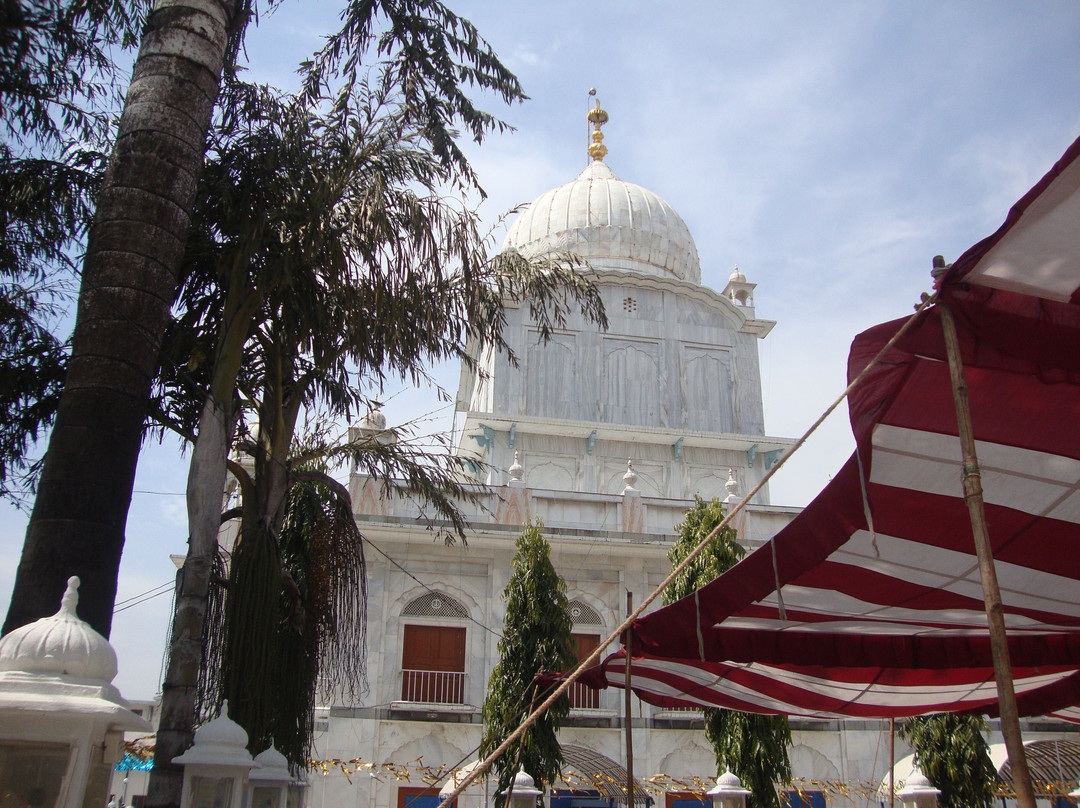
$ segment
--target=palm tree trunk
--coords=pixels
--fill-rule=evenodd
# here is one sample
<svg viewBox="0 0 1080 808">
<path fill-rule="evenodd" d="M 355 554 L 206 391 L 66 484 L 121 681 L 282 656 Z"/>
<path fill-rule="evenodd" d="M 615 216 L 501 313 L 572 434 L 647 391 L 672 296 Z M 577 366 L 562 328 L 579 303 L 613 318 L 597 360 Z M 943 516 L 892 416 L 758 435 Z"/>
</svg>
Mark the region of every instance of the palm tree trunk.
<svg viewBox="0 0 1080 808">
<path fill-rule="evenodd" d="M 79 612 L 99 633 L 109 636 L 125 527 L 151 384 L 157 365 L 160 339 L 173 300 L 207 133 L 237 0 L 158 0 L 148 19 L 89 238 L 68 371 L 20 561 L 4 633 L 53 612 L 69 575 L 82 577 Z"/>
<path fill-rule="evenodd" d="M 151 774 L 146 805 L 155 807 L 180 806 L 183 771 L 171 761 L 190 747 L 193 742 L 199 672 L 204 662 L 204 637 L 209 588 L 221 518 L 221 503 L 227 475 L 225 458 L 228 450 L 231 421 L 229 410 L 210 395 L 204 405 L 189 470 L 187 489 L 187 503 L 189 530 L 189 550 L 178 577 L 166 675 L 163 683 L 160 719 L 156 735 L 154 767 Z"/>
<path fill-rule="evenodd" d="M 159 344 L 175 291 L 211 114 L 217 96 L 229 32 L 237 12 L 237 0 L 158 0 L 148 19 L 89 240 L 69 368 L 19 566 L 5 632 L 53 612 L 67 575 L 77 574 L 84 580 L 79 612 L 100 634 L 109 635 L 125 527 L 151 384 L 157 364 Z M 201 657 L 201 616 L 197 609 L 178 609 L 175 631 L 191 654 L 179 655 L 175 664 L 197 663 Z M 178 768 L 162 765 L 152 781 L 150 805 L 179 806 L 181 781 Z M 193 712 L 180 701 L 164 711 L 161 724 L 170 740 L 190 745 Z M 210 564 L 186 564 L 177 601 L 192 589 L 205 589 Z M 209 452 L 225 443 L 224 436 L 208 435 Z M 218 517 L 222 485 L 217 483 L 214 518 Z M 183 748 L 160 754 L 166 764 Z M 223 412 L 208 420 L 225 424 Z"/>
</svg>

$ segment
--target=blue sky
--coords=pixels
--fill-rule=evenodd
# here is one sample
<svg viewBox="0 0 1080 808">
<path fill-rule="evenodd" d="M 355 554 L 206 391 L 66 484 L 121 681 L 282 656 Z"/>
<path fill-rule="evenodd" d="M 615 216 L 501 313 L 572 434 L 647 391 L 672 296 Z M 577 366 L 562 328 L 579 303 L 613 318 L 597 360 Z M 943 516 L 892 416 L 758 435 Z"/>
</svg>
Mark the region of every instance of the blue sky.
<svg viewBox="0 0 1080 808">
<path fill-rule="evenodd" d="M 472 21 L 519 78 L 531 100 L 512 109 L 486 104 L 517 129 L 467 150 L 490 197 L 480 209 L 493 227 L 503 212 L 573 178 L 586 163 L 588 90 L 592 86 L 612 119 L 605 129 L 606 161 L 620 177 L 658 192 L 682 214 L 696 239 L 706 285 L 721 289 L 735 264 L 756 284 L 756 313 L 779 324 L 760 346 L 767 432 L 797 438 L 844 387 L 847 350 L 853 336 L 872 324 L 905 315 L 929 287 L 931 258 L 940 252 L 950 261 L 1000 225 L 1010 205 L 1043 175 L 1080 131 L 1080 5 L 1070 2 L 871 2 L 706 2 L 599 0 L 592 2 L 449 1 L 453 11 Z M 169 555 L 185 552 L 184 483 L 186 464 L 177 446 L 168 443 L 144 450 L 134 495 L 118 598 L 122 601 L 173 579 Z M 293 68 L 334 27 L 339 6 L 332 2 L 285 0 L 248 35 L 251 77 L 285 86 L 294 83 Z M 116 614 L 112 639 L 121 660 L 117 686 L 127 698 L 151 698 L 157 689 L 170 600 L 164 595 Z M 853 447 L 843 410 L 782 471 L 771 488 L 774 504 L 804 505 L 842 464 Z M 25 529 L 25 515 L 6 507 L 0 514 L 0 608 L 6 608 Z M 392 425 L 438 407 L 434 391 L 415 391 L 395 396 L 385 411 Z M 441 368 L 438 377 L 447 387 L 456 384 L 456 368 Z"/>
</svg>

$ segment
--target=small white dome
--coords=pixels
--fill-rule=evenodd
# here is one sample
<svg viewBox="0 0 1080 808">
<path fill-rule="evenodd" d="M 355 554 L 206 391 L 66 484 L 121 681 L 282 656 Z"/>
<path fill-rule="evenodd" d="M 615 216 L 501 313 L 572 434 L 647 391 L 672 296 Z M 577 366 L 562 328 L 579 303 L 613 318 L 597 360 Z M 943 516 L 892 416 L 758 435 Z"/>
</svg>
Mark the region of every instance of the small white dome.
<svg viewBox="0 0 1080 808">
<path fill-rule="evenodd" d="M 700 284 L 701 272 L 696 246 L 685 222 L 669 204 L 653 192 L 631 183 L 620 180 L 604 162 L 595 159 L 574 181 L 544 193 L 526 207 L 510 227 L 503 249 L 513 248 L 527 256 L 554 250 L 571 251 L 588 260 L 597 268 L 624 269 L 650 275 L 676 278 Z"/>
<path fill-rule="evenodd" d="M 741 271 L 736 264 L 732 273 L 728 278 L 729 283 L 742 283 L 746 282 L 746 276 Z"/>
<path fill-rule="evenodd" d="M 907 780 L 907 785 L 911 787 L 927 788 L 931 786 L 930 781 L 922 771 L 917 768 Z"/>
<path fill-rule="evenodd" d="M 217 717 L 199 727 L 196 731 L 194 737 L 194 744 L 205 747 L 234 748 L 246 748 L 248 741 L 248 736 L 245 730 L 228 716 L 228 703 L 226 699 L 223 704 Z"/>
<path fill-rule="evenodd" d="M 371 407 L 361 420 L 359 425 L 361 429 L 377 431 L 381 431 L 386 429 L 387 420 L 385 415 L 381 410 L 380 406 L 376 401 Z"/>
<path fill-rule="evenodd" d="M 741 780 L 731 771 L 727 771 L 718 777 L 715 785 L 706 794 L 712 797 L 719 796 L 721 797 L 748 796 L 751 792 L 743 787 Z"/>
<path fill-rule="evenodd" d="M 0 671 L 17 671 L 30 673 L 64 675 L 79 679 L 110 683 L 117 674 L 117 656 L 107 640 L 77 616 L 79 577 L 68 578 L 68 585 L 57 613 L 14 630 L 0 640 Z"/>
<path fill-rule="evenodd" d="M 741 788 L 742 784 L 739 778 L 735 774 L 728 770 L 717 779 L 718 784 L 729 787 Z"/>
<path fill-rule="evenodd" d="M 196 730 L 192 746 L 183 754 L 174 759 L 174 763 L 254 767 L 255 763 L 246 748 L 248 741 L 248 734 L 241 726 L 228 717 L 228 702 L 226 699 L 222 705 L 217 717 L 204 724 Z"/>
<path fill-rule="evenodd" d="M 537 788 L 533 779 L 529 774 L 522 769 L 516 773 L 513 782 L 512 793 L 516 796 L 538 796 L 544 792 Z"/>
<path fill-rule="evenodd" d="M 254 761 L 257 767 L 250 772 L 250 779 L 257 780 L 283 782 L 291 781 L 292 777 L 286 757 L 273 746 L 272 746 L 255 756 Z"/>
</svg>

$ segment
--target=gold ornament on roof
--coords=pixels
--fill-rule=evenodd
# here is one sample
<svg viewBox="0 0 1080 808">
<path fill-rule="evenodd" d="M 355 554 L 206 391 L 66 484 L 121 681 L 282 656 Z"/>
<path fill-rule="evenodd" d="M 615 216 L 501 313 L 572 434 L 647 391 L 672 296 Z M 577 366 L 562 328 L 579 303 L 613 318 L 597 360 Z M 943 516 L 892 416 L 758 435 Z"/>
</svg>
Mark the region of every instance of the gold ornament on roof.
<svg viewBox="0 0 1080 808">
<path fill-rule="evenodd" d="M 607 148 L 603 143 L 603 135 L 601 128 L 609 119 L 608 113 L 600 107 L 600 103 L 597 99 L 594 109 L 590 110 L 587 116 L 588 121 L 593 124 L 593 131 L 591 135 L 592 142 L 587 151 L 589 155 L 593 160 L 602 161 L 604 157 L 608 152 Z"/>
</svg>

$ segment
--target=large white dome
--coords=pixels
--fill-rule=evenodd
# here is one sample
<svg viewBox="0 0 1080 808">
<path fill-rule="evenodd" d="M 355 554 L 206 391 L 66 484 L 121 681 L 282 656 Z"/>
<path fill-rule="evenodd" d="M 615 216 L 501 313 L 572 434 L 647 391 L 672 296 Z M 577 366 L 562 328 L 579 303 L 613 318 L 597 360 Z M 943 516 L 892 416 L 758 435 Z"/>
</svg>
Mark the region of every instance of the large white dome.
<svg viewBox="0 0 1080 808">
<path fill-rule="evenodd" d="M 701 273 L 697 250 L 689 229 L 676 211 L 658 195 L 637 185 L 620 180 L 604 162 L 595 159 L 575 180 L 541 195 L 524 209 L 509 230 L 504 245 L 527 255 L 535 255 L 552 249 L 571 251 L 587 259 L 597 268 L 613 268 L 700 283 Z"/>
</svg>

